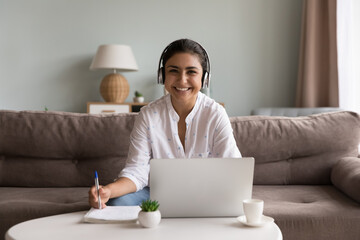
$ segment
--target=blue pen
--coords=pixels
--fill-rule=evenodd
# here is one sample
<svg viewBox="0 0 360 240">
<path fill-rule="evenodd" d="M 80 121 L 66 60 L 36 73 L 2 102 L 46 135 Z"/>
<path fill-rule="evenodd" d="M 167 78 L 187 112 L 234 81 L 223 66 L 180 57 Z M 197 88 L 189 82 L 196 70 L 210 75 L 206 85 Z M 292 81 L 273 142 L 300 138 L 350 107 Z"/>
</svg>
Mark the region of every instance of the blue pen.
<svg viewBox="0 0 360 240">
<path fill-rule="evenodd" d="M 99 190 L 99 183 L 97 171 L 95 171 L 95 184 L 97 192 L 98 202 L 98 208 L 101 209 L 101 200 Z"/>
</svg>

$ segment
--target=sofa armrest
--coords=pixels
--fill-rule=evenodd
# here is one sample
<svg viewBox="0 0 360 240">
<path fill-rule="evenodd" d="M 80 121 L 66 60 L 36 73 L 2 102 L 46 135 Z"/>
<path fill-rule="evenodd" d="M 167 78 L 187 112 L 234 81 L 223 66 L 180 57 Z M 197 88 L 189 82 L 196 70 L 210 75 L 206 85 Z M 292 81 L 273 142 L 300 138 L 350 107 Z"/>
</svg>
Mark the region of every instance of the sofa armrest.
<svg viewBox="0 0 360 240">
<path fill-rule="evenodd" d="M 360 203 L 360 158 L 352 157 L 347 157 L 341 159 L 332 169 L 331 176 L 331 180 L 334 185 L 340 190 L 351 198 Z"/>
</svg>

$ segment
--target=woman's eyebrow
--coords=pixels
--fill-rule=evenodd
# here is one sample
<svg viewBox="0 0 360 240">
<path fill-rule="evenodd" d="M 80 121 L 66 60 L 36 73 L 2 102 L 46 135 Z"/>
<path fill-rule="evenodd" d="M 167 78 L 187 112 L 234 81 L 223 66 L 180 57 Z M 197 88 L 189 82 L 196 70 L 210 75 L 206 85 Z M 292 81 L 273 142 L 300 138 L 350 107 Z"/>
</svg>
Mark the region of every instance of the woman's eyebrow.
<svg viewBox="0 0 360 240">
<path fill-rule="evenodd" d="M 169 68 L 177 68 L 178 70 L 179 67 L 174 65 L 170 65 L 166 67 Z"/>
<path fill-rule="evenodd" d="M 170 65 L 166 67 L 169 68 L 174 68 L 179 69 L 179 67 L 174 65 Z M 194 66 L 190 66 L 185 68 L 186 69 L 200 69 Z"/>
</svg>

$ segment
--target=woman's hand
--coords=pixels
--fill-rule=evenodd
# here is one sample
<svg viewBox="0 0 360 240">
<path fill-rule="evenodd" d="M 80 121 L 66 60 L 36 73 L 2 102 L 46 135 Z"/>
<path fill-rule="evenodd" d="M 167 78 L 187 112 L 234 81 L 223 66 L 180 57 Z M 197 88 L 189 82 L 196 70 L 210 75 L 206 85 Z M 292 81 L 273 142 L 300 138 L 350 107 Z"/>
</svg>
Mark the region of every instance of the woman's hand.
<svg viewBox="0 0 360 240">
<path fill-rule="evenodd" d="M 136 190 L 136 185 L 129 179 L 125 177 L 121 177 L 116 181 L 105 186 L 99 186 L 99 192 L 101 200 L 102 208 L 106 208 L 106 204 L 109 200 L 111 198 L 119 197 L 129 193 L 137 191 Z M 95 185 L 94 187 L 93 185 L 89 191 L 89 205 L 94 208 L 99 208 L 98 205 L 98 199 L 96 189 Z"/>
<path fill-rule="evenodd" d="M 106 206 L 105 202 L 106 203 L 110 199 L 111 193 L 111 189 L 106 187 L 100 186 L 99 187 L 99 193 L 101 200 L 101 208 L 105 208 Z M 94 208 L 99 208 L 98 203 L 98 198 L 96 189 L 95 185 L 94 187 L 93 185 L 89 191 L 89 205 Z"/>
</svg>

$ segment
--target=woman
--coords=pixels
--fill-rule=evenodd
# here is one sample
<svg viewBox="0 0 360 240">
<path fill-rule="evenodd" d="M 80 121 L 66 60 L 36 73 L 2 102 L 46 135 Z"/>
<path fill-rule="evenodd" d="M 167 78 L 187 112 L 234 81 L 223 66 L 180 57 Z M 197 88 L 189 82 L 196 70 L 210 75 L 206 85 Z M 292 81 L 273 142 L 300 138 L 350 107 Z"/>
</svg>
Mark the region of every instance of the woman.
<svg viewBox="0 0 360 240">
<path fill-rule="evenodd" d="M 153 102 L 142 108 L 135 122 L 130 138 L 130 147 L 126 165 L 115 182 L 99 189 L 102 207 L 106 207 L 105 203 L 109 205 L 138 205 L 149 197 L 148 179 L 150 158 L 174 158 L 241 157 L 235 141 L 229 119 L 224 108 L 211 99 L 200 92 L 200 88 L 208 86 L 210 75 L 210 63 L 206 52 L 199 43 L 186 39 L 180 39 L 167 46 L 161 55 L 158 72 L 158 82 L 165 85 L 165 88 L 169 94 Z M 92 207 L 97 208 L 98 202 L 94 185 L 89 192 L 89 202 Z"/>
</svg>

